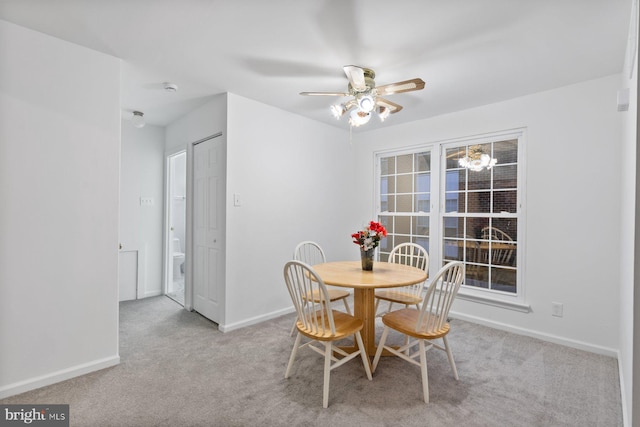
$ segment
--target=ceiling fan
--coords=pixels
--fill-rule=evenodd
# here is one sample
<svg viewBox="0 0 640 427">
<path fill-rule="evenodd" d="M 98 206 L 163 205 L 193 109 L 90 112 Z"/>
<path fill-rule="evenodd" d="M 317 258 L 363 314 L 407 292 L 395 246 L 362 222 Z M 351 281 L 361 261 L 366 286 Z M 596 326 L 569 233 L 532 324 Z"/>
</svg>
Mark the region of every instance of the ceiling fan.
<svg viewBox="0 0 640 427">
<path fill-rule="evenodd" d="M 301 92 L 300 95 L 311 96 L 333 96 L 352 97 L 352 99 L 340 104 L 332 105 L 331 110 L 335 117 L 339 120 L 346 112 L 351 111 L 349 121 L 350 125 L 355 127 L 360 126 L 368 122 L 372 112 L 376 112 L 383 122 L 391 114 L 399 112 L 403 107 L 382 97 L 388 95 L 405 92 L 420 90 L 424 88 L 425 82 L 419 78 L 398 82 L 376 87 L 375 82 L 375 73 L 372 69 L 350 65 L 342 67 L 349 81 L 347 92 Z"/>
</svg>

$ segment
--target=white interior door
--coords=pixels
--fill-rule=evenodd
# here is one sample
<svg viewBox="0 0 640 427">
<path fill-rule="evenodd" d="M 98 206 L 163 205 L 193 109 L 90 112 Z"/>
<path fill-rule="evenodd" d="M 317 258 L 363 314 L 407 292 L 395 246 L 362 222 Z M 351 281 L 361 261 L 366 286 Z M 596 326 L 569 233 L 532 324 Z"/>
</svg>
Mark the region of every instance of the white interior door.
<svg viewBox="0 0 640 427">
<path fill-rule="evenodd" d="M 193 270 L 193 309 L 213 321 L 219 324 L 221 315 L 224 279 L 224 196 L 225 182 L 224 145 L 222 137 L 216 137 L 199 143 L 194 146 L 193 159 Z"/>
</svg>

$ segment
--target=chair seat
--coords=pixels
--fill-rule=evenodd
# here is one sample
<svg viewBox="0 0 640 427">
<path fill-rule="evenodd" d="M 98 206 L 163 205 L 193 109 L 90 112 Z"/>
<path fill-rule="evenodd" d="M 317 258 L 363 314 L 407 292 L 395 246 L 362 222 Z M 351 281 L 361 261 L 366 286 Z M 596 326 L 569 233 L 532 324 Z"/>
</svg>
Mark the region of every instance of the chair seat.
<svg viewBox="0 0 640 427">
<path fill-rule="evenodd" d="M 444 336 L 448 333 L 450 328 L 449 324 L 445 322 L 440 329 L 433 331 L 416 331 L 416 326 L 420 312 L 419 310 L 411 308 L 406 308 L 385 314 L 382 318 L 383 323 L 387 326 L 409 336 L 420 339 L 426 339 L 428 340 L 440 338 Z M 428 322 L 427 318 L 424 322 Z"/>
<path fill-rule="evenodd" d="M 335 301 L 340 299 L 349 297 L 350 293 L 349 292 L 345 290 L 333 289 L 327 289 L 328 291 L 330 301 Z"/>
<path fill-rule="evenodd" d="M 321 341 L 333 341 L 347 337 L 359 331 L 363 328 L 363 321 L 343 312 L 332 310 L 335 328 L 335 335 L 331 335 L 326 316 L 324 320 L 325 325 L 324 332 L 315 331 L 305 328 L 303 323 L 299 320 L 296 323 L 296 327 L 302 334 L 309 338 Z M 320 314 L 316 315 L 319 319 Z"/>
<path fill-rule="evenodd" d="M 346 298 L 350 295 L 348 291 L 335 289 L 327 289 L 328 293 L 329 299 L 331 302 Z M 313 296 L 313 301 L 317 303 L 320 302 L 318 290 L 314 290 L 312 294 Z M 309 297 L 305 297 L 306 300 Z"/>
<path fill-rule="evenodd" d="M 389 301 L 395 303 L 399 303 L 403 304 L 414 305 L 418 304 L 422 302 L 422 297 L 413 295 L 408 293 L 395 290 L 382 290 L 377 292 L 376 290 L 375 297 L 379 299 Z"/>
</svg>

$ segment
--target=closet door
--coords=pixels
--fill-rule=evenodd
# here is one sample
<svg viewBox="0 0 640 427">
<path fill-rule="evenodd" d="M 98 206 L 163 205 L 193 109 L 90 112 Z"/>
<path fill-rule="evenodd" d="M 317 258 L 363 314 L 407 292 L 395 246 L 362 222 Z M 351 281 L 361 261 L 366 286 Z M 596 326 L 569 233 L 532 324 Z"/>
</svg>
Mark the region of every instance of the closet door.
<svg viewBox="0 0 640 427">
<path fill-rule="evenodd" d="M 224 138 L 219 136 L 200 142 L 194 146 L 193 171 L 194 201 L 193 208 L 193 248 L 194 260 L 193 269 L 194 309 L 201 314 L 214 322 L 218 323 L 222 320 L 224 279 L 224 217 L 225 165 Z"/>
</svg>

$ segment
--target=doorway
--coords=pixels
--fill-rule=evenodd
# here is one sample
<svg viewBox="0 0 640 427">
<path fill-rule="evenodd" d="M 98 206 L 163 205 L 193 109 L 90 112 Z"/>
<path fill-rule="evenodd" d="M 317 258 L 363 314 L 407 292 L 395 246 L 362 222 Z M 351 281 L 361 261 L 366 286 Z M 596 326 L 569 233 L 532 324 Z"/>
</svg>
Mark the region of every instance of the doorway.
<svg viewBox="0 0 640 427">
<path fill-rule="evenodd" d="M 185 302 L 186 230 L 186 217 L 187 195 L 186 180 L 187 162 L 186 149 L 166 155 L 166 172 L 165 234 L 166 238 L 165 243 L 165 295 L 184 306 Z"/>
</svg>

